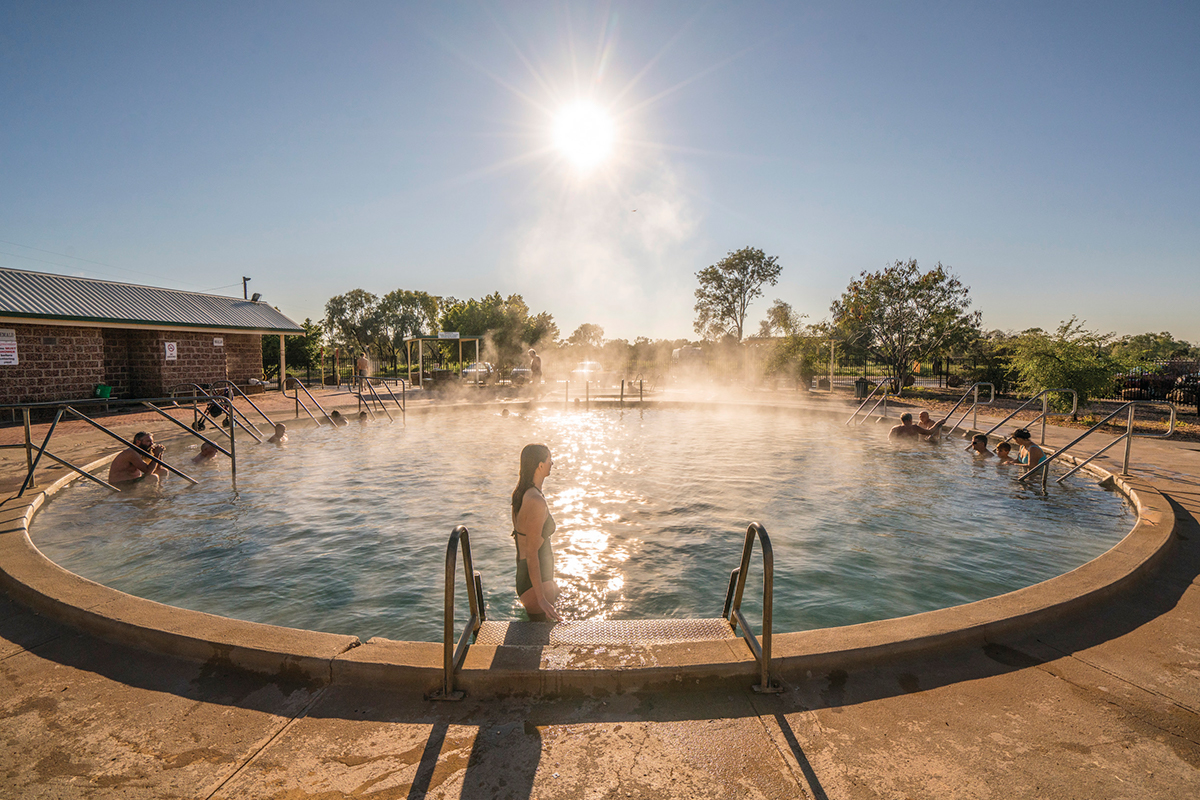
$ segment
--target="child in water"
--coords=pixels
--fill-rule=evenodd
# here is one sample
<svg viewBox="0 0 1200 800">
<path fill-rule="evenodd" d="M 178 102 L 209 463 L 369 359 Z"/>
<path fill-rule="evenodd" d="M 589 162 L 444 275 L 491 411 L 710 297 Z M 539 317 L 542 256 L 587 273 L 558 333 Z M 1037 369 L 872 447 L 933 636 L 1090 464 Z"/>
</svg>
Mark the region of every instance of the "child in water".
<svg viewBox="0 0 1200 800">
<path fill-rule="evenodd" d="M 1008 465 L 1019 464 L 1016 460 L 1011 457 L 1011 445 L 1007 442 L 1001 442 L 996 447 L 996 455 L 998 456 L 1000 465 Z"/>
</svg>

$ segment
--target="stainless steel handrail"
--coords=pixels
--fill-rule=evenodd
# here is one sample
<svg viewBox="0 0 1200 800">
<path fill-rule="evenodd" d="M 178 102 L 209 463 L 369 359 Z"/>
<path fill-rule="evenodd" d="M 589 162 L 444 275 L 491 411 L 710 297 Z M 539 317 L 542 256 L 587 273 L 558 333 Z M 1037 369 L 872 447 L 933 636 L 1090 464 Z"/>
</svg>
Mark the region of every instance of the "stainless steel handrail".
<svg viewBox="0 0 1200 800">
<path fill-rule="evenodd" d="M 26 434 L 27 460 L 27 474 L 16 496 L 21 498 L 27 490 L 33 486 L 33 477 L 43 455 L 72 470 L 80 475 L 113 491 L 121 491 L 117 487 L 88 473 L 70 462 L 57 456 L 48 450 L 49 443 L 64 415 L 68 413 L 131 448 L 135 447 L 133 443 L 74 408 L 75 403 L 42 403 L 5 405 L 4 408 L 22 408 L 27 415 L 30 408 L 56 408 L 55 416 L 40 447 L 34 447 Z M 236 461 L 233 430 L 229 431 L 230 449 L 226 450 L 156 407 L 153 402 L 171 402 L 178 405 L 177 397 L 145 400 L 107 400 L 108 404 L 129 405 L 136 403 L 155 411 L 194 436 L 208 442 L 231 458 L 233 484 L 236 489 Z M 198 481 L 150 453 L 144 453 L 145 457 L 194 485 Z M 227 409 L 232 408 L 232 400 L 222 396 L 202 395 L 191 399 L 193 403 L 214 401 L 225 405 Z"/>
<path fill-rule="evenodd" d="M 220 398 L 229 400 L 227 415 L 233 425 L 239 425 L 245 431 L 250 434 L 261 444 L 264 440 L 254 424 L 232 402 L 230 398 L 219 395 L 209 395 L 204 388 L 194 383 L 185 383 L 177 385 L 170 390 L 173 395 L 181 387 L 189 387 L 193 389 L 193 397 L 197 398 L 202 396 L 210 398 Z M 239 415 L 244 422 L 238 420 Z M 222 426 L 216 426 L 219 431 Z"/>
<path fill-rule="evenodd" d="M 1043 401 L 1043 412 L 1027 424 L 1036 424 L 1040 419 L 1042 423 L 1040 444 L 1045 444 L 1046 423 L 1049 415 L 1049 394 L 1063 392 L 1072 394 L 1073 400 L 1072 410 L 1070 414 L 1074 416 L 1078 409 L 1078 395 L 1075 390 L 1067 388 L 1056 388 L 1044 390 L 1023 403 L 991 428 L 983 433 L 986 436 L 990 435 L 1038 399 Z M 970 449 L 970 444 L 964 449 Z"/>
<path fill-rule="evenodd" d="M 772 682 L 770 674 L 772 635 L 773 561 L 773 551 L 768 534 L 762 525 L 756 522 L 749 525 L 746 532 L 740 566 L 731 573 L 723 615 L 736 630 L 740 625 L 743 638 L 755 656 L 760 666 L 761 683 L 752 687 L 755 691 L 761 693 L 780 693 L 784 687 Z M 752 629 L 741 610 L 742 599 L 754 541 L 757 536 L 762 549 L 764 577 L 761 642 L 754 636 Z"/>
<path fill-rule="evenodd" d="M 274 428 L 276 423 L 267 415 L 233 382 L 227 379 L 222 379 L 211 384 L 215 387 L 221 385 L 227 385 L 250 405 L 256 411 Z"/>
<path fill-rule="evenodd" d="M 299 379 L 292 377 L 293 385 L 299 389 L 304 391 L 305 393 L 318 409 L 320 409 L 325 417 L 334 428 L 338 427 L 330 416 L 315 398 L 304 384 Z M 296 397 L 298 402 L 298 393 Z M 320 424 L 318 420 L 318 425 Z"/>
<path fill-rule="evenodd" d="M 363 378 L 360 384 L 359 393 L 360 404 L 364 402 L 362 396 L 362 385 L 366 385 L 370 392 L 373 398 L 388 417 L 389 421 L 394 422 L 394 420 L 383 401 L 372 385 L 369 378 Z M 374 416 L 374 412 L 371 408 L 370 403 L 366 403 L 368 411 Z"/>
<path fill-rule="evenodd" d="M 880 383 L 876 387 L 853 413 L 850 418 L 846 420 L 845 425 L 849 425 L 853 423 L 858 414 L 871 400 L 881 389 L 883 394 L 875 403 L 864 415 L 862 421 L 854 424 L 861 425 L 882 402 L 883 406 L 883 411 L 880 418 L 887 418 L 887 398 L 891 395 L 890 390 L 885 383 Z"/>
<path fill-rule="evenodd" d="M 444 675 L 442 689 L 428 697 L 433 700 L 460 700 L 466 695 L 463 691 L 455 689 L 454 677 L 465 658 L 471 639 L 486 618 L 480 572 L 474 571 L 469 541 L 469 530 L 460 524 L 451 531 L 447 547 L 445 574 L 444 618 L 444 646 L 443 657 Z M 454 640 L 454 588 L 456 572 L 457 553 L 460 543 L 463 551 L 463 564 L 468 584 L 467 588 L 470 616 L 462 634 L 455 647 Z"/>
<path fill-rule="evenodd" d="M 1036 472 L 1042 472 L 1043 485 L 1046 481 L 1050 462 L 1064 454 L 1123 411 L 1128 411 L 1126 431 L 1094 454 L 1057 479 L 1055 483 L 1060 483 L 1117 444 L 1124 441 L 1126 445 L 1123 460 L 1122 475 L 1128 475 L 1132 442 L 1132 438 L 1168 438 L 1174 433 L 1176 420 L 1176 409 L 1173 404 L 1167 403 L 1171 413 L 1168 431 L 1164 434 L 1135 434 L 1133 429 L 1136 406 L 1147 406 L 1162 405 L 1140 401 L 1131 401 L 1122 405 L 1065 446 L 1045 458 L 1037 465 L 1033 466 L 1018 478 L 1023 481 Z"/>
<path fill-rule="evenodd" d="M 963 395 L 945 416 L 947 421 L 965 401 L 968 395 L 973 395 L 973 401 L 971 405 L 963 414 L 958 421 L 949 426 L 951 431 L 955 430 L 965 419 L 968 414 L 975 413 L 973 420 L 973 429 L 977 424 L 978 406 L 983 405 L 990 405 L 994 403 L 995 397 L 995 389 L 994 384 L 987 382 L 976 382 L 966 389 Z M 978 398 L 980 386 L 987 386 L 989 390 L 989 400 L 984 403 L 980 403 Z"/>
</svg>

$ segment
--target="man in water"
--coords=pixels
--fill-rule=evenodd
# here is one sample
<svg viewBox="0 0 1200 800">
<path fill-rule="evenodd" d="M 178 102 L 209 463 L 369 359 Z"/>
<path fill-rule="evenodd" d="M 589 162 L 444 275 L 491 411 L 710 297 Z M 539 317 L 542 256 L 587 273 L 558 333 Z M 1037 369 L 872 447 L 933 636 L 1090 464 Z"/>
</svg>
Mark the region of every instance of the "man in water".
<svg viewBox="0 0 1200 800">
<path fill-rule="evenodd" d="M 986 434 L 977 434 L 972 437 L 971 448 L 973 455 L 977 457 L 988 458 L 994 457 L 995 454 L 987 449 L 988 441 Z"/>
<path fill-rule="evenodd" d="M 906 412 L 900 416 L 901 424 L 892 428 L 889 433 L 889 439 L 893 440 L 909 438 L 916 440 L 922 435 L 921 429 L 914 425 L 912 414 Z"/>
<path fill-rule="evenodd" d="M 288 440 L 286 433 L 286 425 L 282 423 L 277 423 L 275 426 L 274 435 L 267 440 L 268 443 L 281 444 L 285 444 Z"/>
<path fill-rule="evenodd" d="M 191 459 L 193 464 L 199 464 L 210 460 L 218 454 L 218 449 L 211 443 L 206 441 L 201 444 L 199 453 Z"/>
<path fill-rule="evenodd" d="M 164 449 L 163 445 L 154 443 L 152 434 L 142 431 L 134 436 L 133 445 L 120 453 L 111 464 L 108 479 L 109 483 L 120 488 L 128 488 L 141 483 L 157 486 L 162 478 L 168 473 L 165 467 L 147 458 L 148 454 L 160 460 Z"/>
</svg>

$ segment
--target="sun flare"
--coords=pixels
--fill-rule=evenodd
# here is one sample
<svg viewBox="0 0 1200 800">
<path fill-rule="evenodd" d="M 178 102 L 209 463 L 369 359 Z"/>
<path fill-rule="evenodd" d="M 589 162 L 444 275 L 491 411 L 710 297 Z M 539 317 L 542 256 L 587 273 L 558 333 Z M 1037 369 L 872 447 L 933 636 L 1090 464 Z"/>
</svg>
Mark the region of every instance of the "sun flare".
<svg viewBox="0 0 1200 800">
<path fill-rule="evenodd" d="M 608 113 L 594 103 L 587 101 L 579 101 L 561 109 L 555 118 L 553 132 L 554 145 L 566 160 L 581 172 L 591 171 L 611 154 L 616 127 Z"/>
</svg>

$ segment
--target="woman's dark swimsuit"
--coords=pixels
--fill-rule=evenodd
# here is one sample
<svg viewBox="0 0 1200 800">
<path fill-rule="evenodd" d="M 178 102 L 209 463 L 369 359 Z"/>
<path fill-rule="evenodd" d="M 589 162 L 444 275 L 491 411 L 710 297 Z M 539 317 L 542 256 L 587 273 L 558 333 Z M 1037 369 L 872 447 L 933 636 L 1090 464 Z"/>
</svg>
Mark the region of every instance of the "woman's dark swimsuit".
<svg viewBox="0 0 1200 800">
<path fill-rule="evenodd" d="M 543 543 L 537 552 L 542 582 L 546 582 L 552 580 L 554 576 L 553 557 L 551 538 L 555 532 L 556 526 L 552 516 L 548 515 L 542 531 Z M 515 537 L 526 535 L 514 530 L 512 534 L 517 547 L 516 568 L 516 588 L 518 597 L 533 587 L 529 572 L 527 559 L 522 557 L 520 546 Z"/>
</svg>

